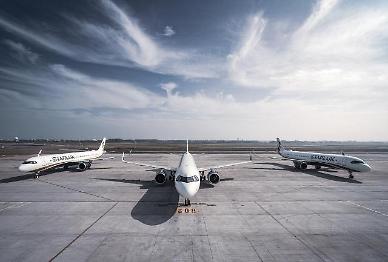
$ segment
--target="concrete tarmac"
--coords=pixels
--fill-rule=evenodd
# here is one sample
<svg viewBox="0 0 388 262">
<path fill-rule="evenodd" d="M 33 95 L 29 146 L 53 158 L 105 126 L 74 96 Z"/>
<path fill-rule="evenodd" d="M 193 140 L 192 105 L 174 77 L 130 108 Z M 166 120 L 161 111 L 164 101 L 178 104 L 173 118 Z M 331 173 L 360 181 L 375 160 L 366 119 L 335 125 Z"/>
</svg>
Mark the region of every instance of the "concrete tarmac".
<svg viewBox="0 0 388 262">
<path fill-rule="evenodd" d="M 255 156 L 253 163 L 218 170 L 223 181 L 215 185 L 202 184 L 198 194 L 191 200 L 192 204 L 189 208 L 181 206 L 182 201 L 171 182 L 161 187 L 152 182 L 155 174 L 141 167 L 121 163 L 119 154 L 115 159 L 94 162 L 91 169 L 83 172 L 58 170 L 35 179 L 30 175 L 20 174 L 16 167 L 28 156 L 0 157 L 0 261 L 231 261 L 388 261 L 388 154 L 357 154 L 372 166 L 373 171 L 365 174 L 355 174 L 355 179 L 349 181 L 347 171 L 324 169 L 299 171 L 295 170 L 291 161 L 284 161 L 269 154 Z M 206 155 L 195 155 L 197 166 L 204 167 L 245 160 L 249 157 L 241 154 L 218 154 Z M 132 156 L 133 160 L 168 166 L 176 166 L 180 156 L 173 154 L 144 154 Z"/>
</svg>

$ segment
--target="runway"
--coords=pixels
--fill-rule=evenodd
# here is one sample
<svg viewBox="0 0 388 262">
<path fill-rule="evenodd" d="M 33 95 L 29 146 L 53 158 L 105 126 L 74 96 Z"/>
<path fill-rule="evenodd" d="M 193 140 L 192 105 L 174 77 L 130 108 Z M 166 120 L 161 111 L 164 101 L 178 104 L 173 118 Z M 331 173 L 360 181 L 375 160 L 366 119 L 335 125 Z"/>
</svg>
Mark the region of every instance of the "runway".
<svg viewBox="0 0 388 262">
<path fill-rule="evenodd" d="M 160 187 L 152 182 L 155 174 L 141 167 L 123 164 L 119 155 L 110 155 L 116 159 L 94 162 L 91 169 L 84 172 L 60 171 L 43 175 L 36 179 L 18 172 L 17 167 L 27 155 L 0 157 L 0 261 L 176 261 L 388 261 L 388 154 L 381 153 L 371 154 L 353 154 L 365 160 L 374 168 L 372 172 L 364 174 L 355 174 L 355 180 L 348 180 L 346 171 L 322 169 L 299 171 L 295 170 L 291 161 L 284 161 L 271 154 L 262 154 L 255 156 L 252 163 L 220 170 L 221 182 L 215 185 L 203 184 L 189 208 L 181 207 L 182 202 L 171 183 Z M 194 156 L 199 167 L 224 164 L 248 159 L 248 154 L 200 154 Z M 176 166 L 180 156 L 176 154 L 143 154 L 132 156 L 133 160 L 167 166 Z"/>
</svg>

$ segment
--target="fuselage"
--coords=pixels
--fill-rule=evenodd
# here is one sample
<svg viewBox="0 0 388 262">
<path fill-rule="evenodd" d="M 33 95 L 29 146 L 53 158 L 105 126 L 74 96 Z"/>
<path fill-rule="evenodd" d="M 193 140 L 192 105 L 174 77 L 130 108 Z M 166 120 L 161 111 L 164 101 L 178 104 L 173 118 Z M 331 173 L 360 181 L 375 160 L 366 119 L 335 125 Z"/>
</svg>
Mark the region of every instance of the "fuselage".
<svg viewBox="0 0 388 262">
<path fill-rule="evenodd" d="M 284 157 L 293 160 L 304 161 L 309 164 L 315 164 L 320 165 L 318 164 L 326 165 L 334 167 L 346 169 L 350 171 L 357 172 L 369 172 L 371 169 L 371 167 L 361 159 L 356 157 L 346 155 L 334 154 L 327 154 L 311 152 L 304 152 L 280 149 L 279 154 Z"/>
<path fill-rule="evenodd" d="M 200 185 L 200 175 L 197 167 L 193 157 L 189 152 L 185 152 L 182 156 L 178 167 L 175 174 L 175 181 L 174 181 L 176 189 L 179 194 L 186 199 L 190 199 L 192 197 L 198 192 Z"/>
<path fill-rule="evenodd" d="M 60 154 L 52 154 L 32 157 L 23 162 L 19 167 L 20 172 L 36 172 L 54 167 L 63 165 L 67 163 L 76 163 L 90 161 L 94 160 L 102 156 L 104 150 L 90 150 L 92 151 L 79 152 Z"/>
</svg>

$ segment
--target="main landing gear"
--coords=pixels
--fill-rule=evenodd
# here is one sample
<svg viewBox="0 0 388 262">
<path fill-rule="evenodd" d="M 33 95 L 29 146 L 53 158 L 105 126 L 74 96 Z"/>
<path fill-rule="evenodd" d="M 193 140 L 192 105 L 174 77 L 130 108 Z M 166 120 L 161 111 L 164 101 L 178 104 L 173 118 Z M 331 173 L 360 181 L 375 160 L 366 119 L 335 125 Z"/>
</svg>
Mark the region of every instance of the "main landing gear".
<svg viewBox="0 0 388 262">
<path fill-rule="evenodd" d="M 186 206 L 190 206 L 191 204 L 190 205 L 190 200 L 189 199 L 185 199 L 184 205 Z"/>
<path fill-rule="evenodd" d="M 39 177 L 39 172 L 35 173 L 35 179 L 38 179 Z"/>
<path fill-rule="evenodd" d="M 354 177 L 351 171 L 349 171 L 349 177 L 348 175 L 349 179 L 353 179 Z"/>
</svg>

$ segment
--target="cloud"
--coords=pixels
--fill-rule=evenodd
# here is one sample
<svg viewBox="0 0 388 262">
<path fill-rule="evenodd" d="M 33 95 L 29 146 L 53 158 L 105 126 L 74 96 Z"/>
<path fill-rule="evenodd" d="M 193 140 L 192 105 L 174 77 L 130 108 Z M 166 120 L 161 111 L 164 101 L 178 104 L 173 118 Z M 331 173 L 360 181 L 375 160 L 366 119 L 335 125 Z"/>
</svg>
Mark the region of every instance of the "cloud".
<svg viewBox="0 0 388 262">
<path fill-rule="evenodd" d="M 165 32 L 161 35 L 168 37 L 172 36 L 176 33 L 175 32 L 171 26 L 165 26 L 164 31 Z"/>
<path fill-rule="evenodd" d="M 164 83 L 160 84 L 161 89 L 165 90 L 168 96 L 172 95 L 172 91 L 177 88 L 177 84 L 173 82 L 167 82 L 169 83 Z"/>
<path fill-rule="evenodd" d="M 111 22 L 103 24 L 100 20 L 91 22 L 64 15 L 68 22 L 67 28 L 72 29 L 64 32 L 61 31 L 61 35 L 56 35 L 55 31 L 48 32 L 42 31 L 42 28 L 26 27 L 10 20 L 0 17 L 0 26 L 13 33 L 35 44 L 77 61 L 97 63 L 98 64 L 123 66 L 131 68 L 135 67 L 152 72 L 170 75 L 181 76 L 188 79 L 195 78 L 216 78 L 220 73 L 219 59 L 214 57 L 210 54 L 204 54 L 195 50 L 187 50 L 174 47 L 166 47 L 153 38 L 144 30 L 136 19 L 128 14 L 125 10 L 109 0 L 100 0 L 101 13 Z M 164 31 L 171 35 L 173 29 L 169 27 Z"/>
<path fill-rule="evenodd" d="M 2 42 L 6 45 L 16 53 L 16 56 L 20 61 L 25 62 L 27 62 L 26 61 L 31 63 L 34 64 L 36 63 L 39 57 L 39 55 L 33 52 L 28 48 L 23 45 L 22 43 L 18 43 L 11 40 L 5 40 Z"/>
<path fill-rule="evenodd" d="M 289 35 L 288 39 L 281 39 L 281 43 L 274 40 L 270 42 L 266 39 L 267 34 L 275 35 L 279 32 L 266 31 L 272 28 L 267 26 L 270 22 L 261 12 L 248 19 L 243 33 L 240 38 L 240 45 L 228 56 L 229 66 L 229 76 L 232 81 L 242 87 L 271 90 L 271 98 L 287 96 L 291 99 L 302 99 L 306 102 L 315 103 L 319 101 L 323 104 L 334 106 L 338 103 L 359 105 L 367 101 L 378 101 L 381 96 L 387 98 L 388 94 L 383 90 L 387 83 L 388 63 L 386 56 L 386 50 L 388 31 L 388 7 L 378 9 L 367 6 L 356 6 L 338 5 L 337 1 L 327 0 L 318 1 L 311 14 L 299 28 Z"/>
</svg>

